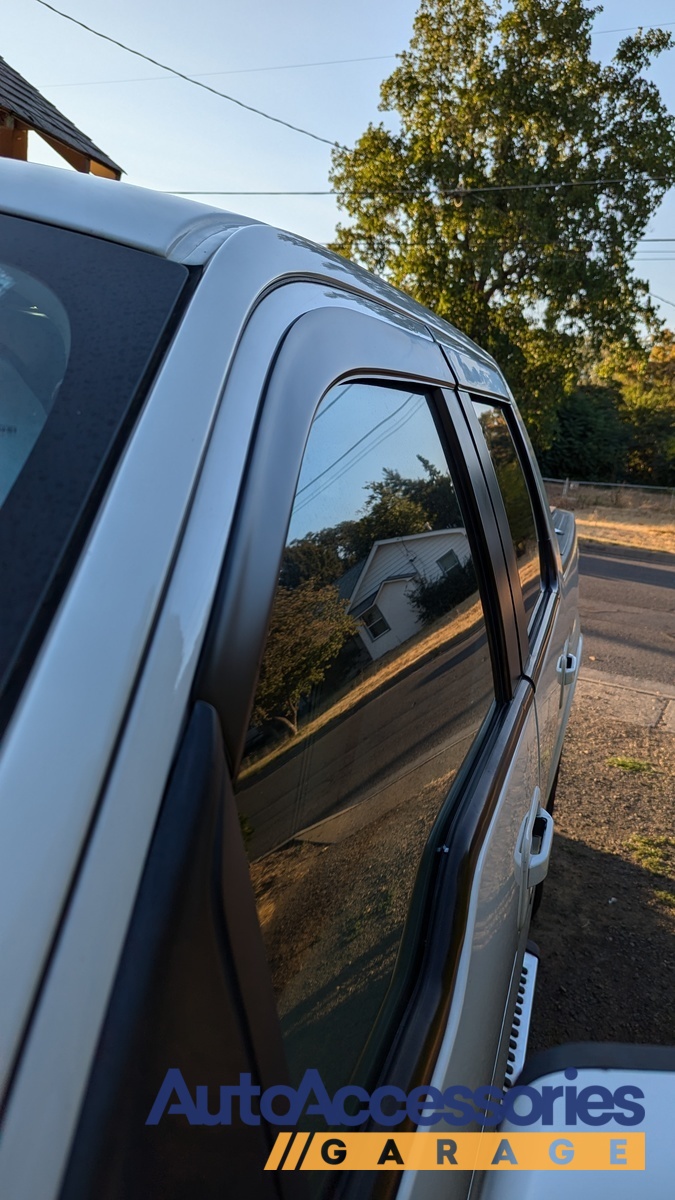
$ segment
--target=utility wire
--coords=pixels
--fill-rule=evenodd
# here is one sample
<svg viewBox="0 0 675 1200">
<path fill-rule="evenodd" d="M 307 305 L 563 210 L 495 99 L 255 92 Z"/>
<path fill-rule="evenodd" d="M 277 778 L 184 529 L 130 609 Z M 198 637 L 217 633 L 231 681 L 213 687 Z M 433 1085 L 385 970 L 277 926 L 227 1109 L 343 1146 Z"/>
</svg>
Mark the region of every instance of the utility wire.
<svg viewBox="0 0 675 1200">
<path fill-rule="evenodd" d="M 48 3 L 47 0 L 34 0 L 38 4 L 97 37 L 192 84 L 259 116 L 332 147 L 339 146 L 336 142 L 316 134 L 246 103 L 172 67 L 165 64 L 99 31 Z"/>
<path fill-rule="evenodd" d="M 302 63 L 274 65 L 258 67 L 231 69 L 217 71 L 192 73 L 191 78 L 199 79 L 216 76 L 251 73 L 262 73 L 270 71 L 279 71 L 358 63 L 394 59 L 397 55 L 378 55 L 334 60 L 327 60 Z M 153 81 L 164 80 L 166 76 L 139 77 L 111 80 L 98 80 L 67 82 L 41 85 L 45 87 L 71 87 Z"/>
<path fill-rule="evenodd" d="M 488 193 L 596 186 L 601 187 L 626 184 L 632 181 L 627 178 L 562 181 L 524 184 L 489 185 L 466 188 L 462 187 L 443 189 L 438 198 L 459 197 Z M 322 190 L 282 191 L 258 190 L 237 191 L 231 190 L 182 191 L 171 189 L 163 189 L 169 194 L 180 196 L 324 196 L 341 194 L 333 189 Z M 651 176 L 643 172 L 639 177 L 649 182 L 663 182 L 672 180 L 670 175 Z M 389 194 L 403 197 L 418 195 L 418 189 L 399 189 Z M 356 192 L 351 194 L 363 199 L 376 198 L 374 193 L 366 192 Z M 37 0 L 39 4 L 46 0 Z M 425 196 L 429 199 L 436 198 Z"/>
<path fill-rule="evenodd" d="M 599 30 L 591 32 L 593 36 L 600 34 L 610 34 L 626 32 L 631 32 L 650 28 L 658 29 L 675 25 L 675 21 L 669 22 L 655 22 L 651 24 L 648 22 L 638 26 Z"/>
<path fill-rule="evenodd" d="M 198 78 L 180 71 L 100 31 L 57 8 L 46 0 L 34 0 L 38 4 L 64 19 L 97 37 L 167 72 L 172 75 L 257 115 L 321 143 L 334 147 L 341 148 L 339 143 L 334 140 L 325 138 L 310 131 L 246 103 L 203 82 Z M 488 188 L 470 189 L 474 192 L 500 190 L 510 190 L 551 186 L 576 186 L 572 184 L 554 185 L 533 185 L 514 185 L 502 188 Z M 283 194 L 279 193 L 179 192 L 184 195 L 195 194 Z M 644 27 L 639 26 L 622 29 L 596 31 L 602 33 L 628 32 Z M 469 189 L 457 189 L 447 194 L 461 195 L 470 194 Z M 396 56 L 376 56 L 383 59 Z M 320 193 L 298 193 L 289 194 L 322 194 Z M 663 25 L 675 25 L 675 22 L 670 22 Z M 263 70 L 266 68 L 254 68 L 251 70 Z M 294 64 L 298 68 L 304 64 Z M 309 65 L 329 65 L 327 64 L 308 64 Z M 616 183 L 621 181 L 602 181 Z"/>
<path fill-rule="evenodd" d="M 665 303 L 675 308 L 675 302 L 662 297 L 650 291 L 648 294 L 653 298 L 663 303 Z"/>
<path fill-rule="evenodd" d="M 396 54 L 355 57 L 336 60 L 325 60 L 247 68 L 229 69 L 219 71 L 192 73 L 191 78 L 197 79 L 225 75 L 279 71 L 321 67 L 331 65 L 344 65 L 365 62 L 392 60 L 399 56 Z M 45 87 L 68 87 L 124 84 L 125 83 L 158 81 L 167 77 L 164 76 L 151 76 L 109 80 L 74 81 L 41 85 Z M 646 27 L 636 26 L 617 29 L 591 31 L 593 36 L 623 32 L 632 32 Z M 675 22 L 660 22 L 654 26 L 660 28 L 675 24 Z"/>
</svg>

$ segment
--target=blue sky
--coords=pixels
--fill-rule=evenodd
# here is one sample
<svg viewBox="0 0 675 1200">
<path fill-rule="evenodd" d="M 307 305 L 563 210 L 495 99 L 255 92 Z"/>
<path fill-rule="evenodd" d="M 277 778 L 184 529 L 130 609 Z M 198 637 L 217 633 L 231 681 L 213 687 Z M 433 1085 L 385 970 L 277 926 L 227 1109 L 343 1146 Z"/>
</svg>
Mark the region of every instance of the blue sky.
<svg viewBox="0 0 675 1200">
<path fill-rule="evenodd" d="M 327 187 L 330 147 L 273 124 L 181 81 L 78 28 L 30 0 L 9 0 L 3 10 L 3 56 L 126 170 L 126 181 L 164 190 L 320 190 Z M 330 5 L 304 0 L 273 4 L 268 0 L 249 0 L 244 4 L 218 4 L 211 0 L 145 0 L 55 0 L 57 7 L 117 39 L 233 95 L 329 139 L 351 146 L 370 120 L 378 120 L 379 85 L 408 43 L 417 4 L 414 0 L 336 0 Z M 323 243 L 331 239 L 339 213 L 332 196 L 265 197 L 205 196 L 205 202 L 255 216 Z M 604 59 L 610 58 L 622 34 L 602 31 L 675 21 L 673 0 L 608 0 L 595 22 L 594 52 Z M 637 266 L 655 293 L 675 303 L 675 246 L 646 244 L 639 251 Z M 658 60 L 653 74 L 671 111 L 675 112 L 675 49 Z M 675 189 L 650 223 L 649 237 L 675 237 Z M 57 162 L 56 156 L 35 138 L 29 156 L 38 161 Z M 291 66 L 366 57 L 369 61 L 313 66 Z M 663 305 L 663 315 L 674 323 L 675 307 Z M 671 249 L 672 261 L 654 261 Z"/>
<path fill-rule="evenodd" d="M 384 468 L 396 469 L 404 478 L 424 478 L 425 472 L 417 455 L 421 455 L 445 474 L 447 466 L 436 429 L 425 399 L 421 395 L 367 384 L 337 385 L 325 398 L 313 426 L 303 461 L 289 536 L 291 540 L 315 530 L 358 517 L 366 500 L 365 484 L 382 479 Z"/>
</svg>

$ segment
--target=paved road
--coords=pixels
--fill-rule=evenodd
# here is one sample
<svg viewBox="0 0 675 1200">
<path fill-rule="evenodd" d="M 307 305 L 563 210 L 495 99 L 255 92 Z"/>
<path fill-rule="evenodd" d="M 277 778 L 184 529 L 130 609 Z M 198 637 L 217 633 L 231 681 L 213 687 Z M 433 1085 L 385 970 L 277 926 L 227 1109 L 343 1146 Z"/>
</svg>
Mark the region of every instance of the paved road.
<svg viewBox="0 0 675 1200">
<path fill-rule="evenodd" d="M 585 642 L 583 663 L 597 670 L 638 679 L 649 679 L 666 684 L 675 684 L 675 555 L 624 549 L 585 549 L 581 552 L 580 611 Z"/>
</svg>

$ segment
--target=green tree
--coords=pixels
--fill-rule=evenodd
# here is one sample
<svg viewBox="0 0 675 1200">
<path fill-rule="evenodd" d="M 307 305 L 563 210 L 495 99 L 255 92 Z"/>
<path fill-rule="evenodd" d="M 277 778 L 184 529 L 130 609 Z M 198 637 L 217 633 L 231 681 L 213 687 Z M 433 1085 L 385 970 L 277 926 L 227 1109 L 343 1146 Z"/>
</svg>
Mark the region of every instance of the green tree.
<svg viewBox="0 0 675 1200">
<path fill-rule="evenodd" d="M 557 429 L 552 446 L 543 458 L 542 466 L 546 474 L 553 477 L 604 482 L 625 481 L 630 433 L 626 426 L 620 389 L 615 387 L 586 385 L 575 390 L 563 399 L 558 411 Z"/>
<path fill-rule="evenodd" d="M 350 558 L 355 561 L 365 558 L 376 541 L 408 536 L 422 532 L 429 527 L 428 516 L 420 503 L 384 484 L 370 484 L 370 491 L 363 516 L 359 519 L 349 523 L 345 531 Z"/>
<path fill-rule="evenodd" d="M 404 477 L 397 471 L 388 468 L 384 469 L 382 481 L 369 484 L 370 495 L 373 499 L 388 492 L 405 498 L 412 501 L 424 511 L 426 522 L 432 529 L 463 527 L 463 520 L 454 488 L 449 476 L 419 454 L 417 457 L 424 471 L 424 476 L 413 478 Z"/>
<path fill-rule="evenodd" d="M 315 587 L 308 581 L 295 588 L 280 587 L 277 591 L 254 705 L 253 720 L 258 725 L 270 720 L 280 723 L 293 735 L 297 734 L 298 707 L 302 698 L 321 682 L 347 639 L 357 632 L 357 622 L 347 614 L 345 602 L 341 600 L 334 586 Z"/>
<path fill-rule="evenodd" d="M 621 343 L 607 348 L 591 373 L 592 379 L 620 397 L 619 412 L 625 445 L 621 474 L 617 478 L 657 486 L 675 486 L 675 334 L 670 329 L 662 329 L 658 335 L 636 346 Z"/>
<path fill-rule="evenodd" d="M 334 583 L 345 571 L 346 567 L 343 548 L 341 547 L 339 527 L 330 527 L 320 531 L 308 533 L 302 538 L 289 543 L 285 550 L 281 571 L 280 582 L 285 588 L 293 588 L 310 579 L 315 587 Z"/>
<path fill-rule="evenodd" d="M 422 456 L 418 456 L 425 475 L 416 478 L 403 476 L 396 470 L 384 467 L 382 479 L 366 484 L 366 499 L 361 516 L 315 532 L 311 532 L 289 544 L 286 549 L 281 572 L 281 583 L 287 587 L 297 587 L 299 583 L 311 579 L 316 586 L 334 583 L 351 567 L 365 559 L 376 541 L 420 533 L 428 529 L 456 528 L 463 525 L 460 509 L 450 477 Z"/>
<path fill-rule="evenodd" d="M 557 401 L 576 381 L 581 347 L 611 338 L 634 341 L 641 322 L 655 322 L 646 284 L 635 276 L 630 262 L 640 236 L 675 176 L 675 122 L 645 72 L 654 56 L 673 46 L 670 33 L 645 31 L 623 39 L 610 65 L 603 65 L 591 56 L 591 25 L 596 10 L 571 0 L 422 0 L 409 49 L 381 88 L 381 109 L 398 117 L 398 123 L 370 125 L 353 148 L 335 150 L 331 178 L 349 222 L 338 226 L 334 248 L 382 274 L 454 323 L 497 356 L 516 392 L 538 449 L 551 445 Z"/>
</svg>

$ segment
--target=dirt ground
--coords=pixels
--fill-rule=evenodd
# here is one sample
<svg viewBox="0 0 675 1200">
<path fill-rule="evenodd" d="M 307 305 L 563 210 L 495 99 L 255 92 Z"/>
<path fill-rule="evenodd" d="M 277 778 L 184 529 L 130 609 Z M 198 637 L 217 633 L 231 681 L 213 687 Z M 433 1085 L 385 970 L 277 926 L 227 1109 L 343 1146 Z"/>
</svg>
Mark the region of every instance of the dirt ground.
<svg viewBox="0 0 675 1200">
<path fill-rule="evenodd" d="M 564 1042 L 593 1040 L 675 1044 L 675 736 L 659 720 L 651 727 L 609 718 L 613 709 L 610 692 L 605 702 L 599 701 L 598 690 L 579 685 L 565 746 L 554 812 L 556 830 L 552 860 L 540 911 L 532 924 L 531 937 L 539 944 L 541 955 L 529 1052 Z"/>
</svg>

